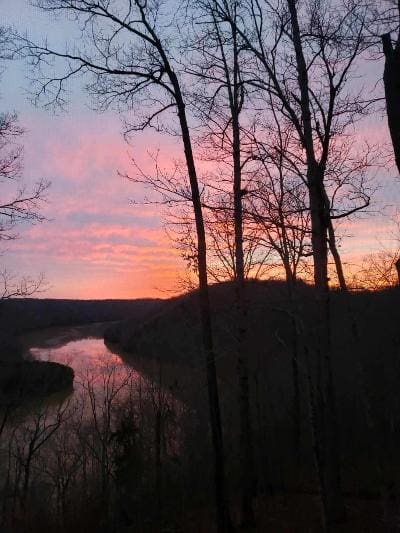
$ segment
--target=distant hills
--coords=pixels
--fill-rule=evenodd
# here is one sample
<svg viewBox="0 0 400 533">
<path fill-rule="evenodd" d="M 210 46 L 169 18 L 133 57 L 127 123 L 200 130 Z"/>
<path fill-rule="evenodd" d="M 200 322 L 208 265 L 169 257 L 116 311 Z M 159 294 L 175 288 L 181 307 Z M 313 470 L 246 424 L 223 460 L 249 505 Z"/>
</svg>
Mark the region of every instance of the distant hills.
<svg viewBox="0 0 400 533">
<path fill-rule="evenodd" d="M 40 299 L 28 298 L 26 299 L 12 299 L 0 302 L 0 360 L 14 358 L 20 350 L 15 336 L 27 331 L 55 326 L 81 325 L 90 323 L 122 320 L 128 317 L 134 318 L 145 315 L 148 309 L 153 309 L 163 301 L 154 299 L 122 300 L 80 300 L 58 299 Z"/>
<path fill-rule="evenodd" d="M 0 316 L 2 327 L 7 326 L 18 332 L 39 328 L 55 326 L 84 324 L 94 322 L 121 320 L 129 316 L 139 314 L 147 309 L 158 305 L 161 300 L 153 299 L 119 300 L 81 300 L 59 299 L 39 299 L 29 298 L 27 299 L 13 299 L 5 301 L 0 304 Z"/>
</svg>

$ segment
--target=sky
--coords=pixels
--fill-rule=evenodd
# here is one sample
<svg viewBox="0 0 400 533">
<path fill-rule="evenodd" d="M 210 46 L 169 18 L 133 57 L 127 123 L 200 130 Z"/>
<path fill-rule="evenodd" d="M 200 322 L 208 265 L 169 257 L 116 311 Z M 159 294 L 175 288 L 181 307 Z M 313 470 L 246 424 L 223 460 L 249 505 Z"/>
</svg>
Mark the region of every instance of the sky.
<svg viewBox="0 0 400 533">
<path fill-rule="evenodd" d="M 167 153 L 169 159 L 181 157 L 180 148 L 172 139 L 161 139 L 149 131 L 137 136 L 128 145 L 123 139 L 120 118 L 112 113 L 99 114 L 91 110 L 87 99 L 78 86 L 73 91 L 67 112 L 55 114 L 42 108 L 33 106 L 29 100 L 29 74 L 25 63 L 19 61 L 7 64 L 0 86 L 0 104 L 2 111 L 16 111 L 24 130 L 24 181 L 30 185 L 42 178 L 52 181 L 43 211 L 48 221 L 34 226 L 19 228 L 20 238 L 8 244 L 1 263 L 16 276 L 45 274 L 48 287 L 41 297 L 72 298 L 110 298 L 165 297 L 176 291 L 183 265 L 165 233 L 159 206 L 132 205 L 135 200 L 143 197 L 144 191 L 119 175 L 134 172 L 131 157 L 146 171 L 152 171 L 151 159 L 147 153 L 160 150 L 160 157 Z M 21 31 L 28 30 L 32 37 L 42 38 L 46 35 L 62 46 L 71 36 L 72 26 L 62 21 L 49 22 L 49 18 L 24 0 L 0 0 L 2 23 L 12 25 Z"/>
<path fill-rule="evenodd" d="M 110 298 L 165 297 L 175 293 L 184 266 L 164 231 L 159 206 L 133 205 L 133 201 L 143 197 L 143 190 L 122 177 L 117 173 L 134 173 L 132 157 L 149 173 L 152 169 L 149 153 L 159 149 L 161 160 L 168 166 L 174 158 L 182 158 L 181 146 L 174 140 L 147 132 L 137 134 L 128 147 L 123 138 L 120 118 L 111 112 L 100 114 L 91 110 L 87 98 L 78 86 L 73 89 L 67 112 L 55 114 L 45 109 L 33 106 L 28 99 L 29 80 L 26 65 L 21 61 L 7 64 L 0 85 L 0 106 L 2 111 L 17 111 L 24 130 L 24 179 L 30 185 L 42 178 L 52 181 L 44 213 L 48 221 L 34 226 L 20 228 L 20 238 L 10 243 L 2 257 L 2 264 L 16 275 L 45 275 L 49 289 L 40 296 L 62 298 Z M 390 244 L 390 223 L 381 210 L 389 205 L 400 205 L 400 184 L 391 178 L 396 172 L 392 169 L 379 177 L 380 190 L 373 206 L 374 215 L 343 226 L 342 256 L 346 264 L 356 264 L 363 254 Z M 54 21 L 24 0 L 0 0 L 1 22 L 15 27 L 20 31 L 28 30 L 31 37 L 38 39 L 48 36 L 50 41 L 61 46 L 75 34 L 72 22 Z M 387 140 L 387 130 L 384 116 L 367 125 L 367 138 Z M 383 66 L 376 62 L 370 75 L 378 77 L 377 70 Z"/>
</svg>

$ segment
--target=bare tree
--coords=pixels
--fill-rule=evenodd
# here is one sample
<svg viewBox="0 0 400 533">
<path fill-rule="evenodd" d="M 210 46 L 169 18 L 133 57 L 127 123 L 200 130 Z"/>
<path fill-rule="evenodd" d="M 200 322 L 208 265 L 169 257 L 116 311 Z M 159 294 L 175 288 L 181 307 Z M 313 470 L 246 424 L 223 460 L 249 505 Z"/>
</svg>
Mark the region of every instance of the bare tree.
<svg viewBox="0 0 400 533">
<path fill-rule="evenodd" d="M 45 217 L 42 213 L 43 204 L 46 200 L 46 194 L 50 184 L 47 180 L 39 180 L 32 188 L 28 188 L 22 177 L 23 163 L 23 150 L 20 142 L 24 132 L 18 121 L 16 113 L 4 113 L 0 114 L 0 185 L 1 189 L 0 212 L 0 243 L 18 238 L 17 226 L 23 223 L 28 223 L 32 224 L 44 221 Z M 4 268 L 0 272 L 0 299 L 31 295 L 45 287 L 43 274 L 37 279 L 26 277 L 19 280 Z M 0 60 L 8 59 L 12 40 L 10 31 L 6 28 L 0 26 Z"/>
<path fill-rule="evenodd" d="M 190 4 L 192 9 L 192 41 L 188 46 L 191 53 L 185 70 L 198 81 L 198 87 L 194 92 L 192 104 L 198 112 L 204 133 L 202 137 L 203 151 L 208 153 L 208 161 L 218 161 L 226 167 L 222 175 L 232 189 L 232 213 L 234 272 L 236 303 L 236 326 L 235 331 L 237 370 L 239 390 L 238 398 L 240 426 L 240 462 L 242 522 L 243 526 L 250 526 L 254 524 L 253 496 L 255 492 L 254 457 L 249 386 L 249 364 L 246 346 L 247 324 L 246 287 L 246 273 L 244 239 L 244 219 L 243 200 L 246 190 L 244 172 L 246 161 L 242 159 L 243 153 L 242 145 L 243 139 L 241 124 L 246 106 L 246 82 L 243 76 L 243 53 L 242 39 L 237 29 L 237 21 L 241 16 L 241 7 L 239 2 L 226 2 L 226 8 L 229 13 L 228 18 L 221 18 L 217 2 L 207 0 Z"/>
<path fill-rule="evenodd" d="M 300 390 L 298 321 L 296 311 L 296 283 L 306 260 L 312 253 L 311 245 L 310 216 L 307 201 L 307 191 L 304 178 L 296 165 L 289 165 L 288 161 L 292 131 L 290 127 L 282 127 L 272 107 L 273 129 L 264 126 L 264 134 L 252 133 L 251 156 L 257 163 L 252 182 L 252 190 L 249 196 L 249 213 L 255 225 L 263 230 L 264 238 L 264 246 L 272 250 L 277 258 L 279 271 L 283 268 L 286 281 L 288 297 L 291 309 L 290 313 L 292 333 L 288 348 L 292 361 L 293 405 L 292 403 L 293 432 L 293 445 L 299 465 L 301 449 L 301 405 Z M 256 376 L 256 387 L 258 382 Z"/>
<path fill-rule="evenodd" d="M 19 184 L 21 178 L 22 166 L 22 147 L 18 142 L 21 138 L 24 132 L 18 122 L 18 116 L 14 113 L 1 113 L 0 118 L 0 178 L 4 188 L 4 197 L 8 192 L 5 184 L 16 182 L 19 186 L 17 192 L 9 202 L 4 201 L 0 207 L 3 220 L 1 226 L 1 240 L 8 240 L 16 237 L 11 232 L 15 225 L 20 221 L 36 222 L 44 219 L 39 210 L 43 201 L 43 194 L 46 189 L 46 182 L 40 181 L 35 188 L 29 193 L 23 183 Z"/>
<path fill-rule="evenodd" d="M 398 30 L 393 43 L 390 31 L 382 35 L 382 43 L 385 60 L 384 74 L 383 76 L 388 124 L 392 142 L 396 165 L 400 174 L 400 71 L 400 33 L 399 29 L 400 17 L 400 5 L 397 1 L 392 1 L 387 9 L 379 14 L 384 23 L 389 21 L 389 25 Z"/>
<path fill-rule="evenodd" d="M 397 267 L 399 254 L 399 250 L 389 250 L 387 249 L 366 255 L 362 260 L 361 266 L 355 275 L 354 285 L 363 289 L 376 290 L 380 290 L 391 287 L 396 286 L 399 282 Z"/>
<path fill-rule="evenodd" d="M 372 33 L 372 44 L 375 44 L 377 35 L 381 34 L 381 42 L 385 61 L 383 79 L 387 118 L 392 144 L 395 161 L 398 172 L 400 172 L 400 99 L 399 95 L 400 91 L 400 5 L 398 1 L 394 0 L 389 0 L 385 3 L 379 2 L 372 2 L 372 5 L 367 2 L 367 6 L 371 9 L 370 25 L 368 29 L 368 36 L 370 39 Z M 398 270 L 399 276 L 400 283 L 400 270 Z M 394 33 L 394 39 L 392 39 L 392 33 Z"/>
<path fill-rule="evenodd" d="M 329 219 L 343 218 L 366 207 L 368 199 L 361 197 L 359 203 L 346 210 L 331 206 L 332 198 L 328 198 L 325 180 L 332 155 L 332 146 L 336 139 L 348 134 L 357 119 L 367 112 L 370 102 L 357 91 L 353 92 L 347 88 L 356 59 L 363 51 L 363 34 L 362 13 L 356 12 L 356 5 L 348 6 L 345 11 L 338 6 L 332 7 L 328 18 L 326 5 L 321 2 L 312 6 L 306 14 L 307 5 L 299 6 L 292 3 L 263 6 L 249 2 L 249 18 L 252 22 L 252 32 L 242 24 L 238 30 L 258 61 L 258 67 L 253 84 L 262 87 L 268 94 L 268 99 L 279 113 L 279 121 L 291 124 L 294 130 L 293 143 L 290 147 L 292 163 L 305 163 L 306 171 L 316 176 L 314 180 L 306 173 L 307 184 L 309 191 L 313 230 L 314 276 L 317 287 L 327 287 L 327 235 Z M 304 29 L 299 26 L 297 9 L 301 9 Z M 318 236 L 318 232 L 314 226 L 321 227 L 322 236 Z M 293 51 L 293 56 L 284 53 L 285 49 Z M 296 150 L 295 142 L 302 147 L 301 151 Z M 266 30 L 271 30 L 272 36 L 266 34 Z M 324 186 L 321 195 L 317 190 Z M 349 41 L 352 45 L 351 51 L 347 45 Z M 261 77 L 259 73 L 265 73 L 267 77 Z M 269 17 L 272 22 L 266 26 Z"/>
<path fill-rule="evenodd" d="M 370 253 L 363 257 L 360 267 L 355 273 L 353 283 L 356 288 L 371 290 L 380 290 L 396 286 L 400 283 L 400 258 L 400 221 L 398 213 L 391 218 L 392 226 L 392 230 L 388 236 L 389 243 L 385 242 L 379 242 L 379 247 L 378 251 Z"/>
<path fill-rule="evenodd" d="M 298 166 L 290 163 L 290 156 L 292 128 L 281 125 L 276 114 L 272 108 L 273 122 L 272 126 L 261 125 L 262 131 L 247 132 L 251 139 L 250 149 L 251 159 L 255 161 L 255 167 L 252 172 L 251 189 L 248 195 L 248 204 L 247 211 L 254 224 L 262 228 L 264 233 L 264 246 L 274 251 L 283 267 L 287 284 L 290 291 L 298 278 L 302 261 L 312 253 L 310 239 L 311 235 L 309 210 L 307 200 L 307 189 L 304 183 L 304 176 Z"/>
<path fill-rule="evenodd" d="M 182 141 L 196 227 L 199 294 L 203 340 L 209 397 L 210 419 L 215 460 L 215 490 L 218 527 L 219 531 L 227 531 L 230 522 L 226 498 L 223 442 L 217 378 L 212 334 L 207 271 L 207 250 L 200 190 L 178 62 L 174 58 L 174 23 L 172 6 L 158 0 L 146 1 L 123 1 L 115 5 L 105 0 L 77 0 L 37 0 L 36 5 L 44 11 L 72 16 L 82 23 L 82 32 L 87 45 L 81 48 L 72 44 L 70 50 L 60 51 L 35 44 L 26 39 L 20 40 L 19 52 L 30 58 L 37 72 L 51 61 L 57 61 L 63 71 L 59 77 L 45 75 L 40 79 L 37 96 L 50 95 L 49 104 L 65 104 L 65 83 L 76 75 L 86 75 L 90 78 L 87 87 L 100 109 L 115 107 L 122 111 L 135 109 L 135 122 L 126 120 L 127 128 L 131 133 L 152 126 L 162 128 L 161 117 L 166 114 L 173 124 L 178 119 L 177 130 Z"/>
<path fill-rule="evenodd" d="M 45 217 L 41 212 L 50 183 L 45 180 L 40 180 L 30 191 L 22 180 L 22 148 L 18 142 L 23 133 L 16 114 L 0 114 L 0 185 L 2 189 L 2 199 L 0 205 L 0 241 L 6 242 L 18 238 L 17 226 L 26 222 L 32 224 L 44 221 Z M 4 299 L 19 296 L 26 296 L 31 295 L 44 288 L 44 279 L 43 275 L 36 279 L 28 277 L 18 279 L 5 269 L 0 272 L 0 298 Z"/>
<path fill-rule="evenodd" d="M 208 272 L 210 280 L 218 283 L 235 280 L 235 242 L 232 217 L 233 213 L 233 207 L 229 193 L 222 194 L 211 185 L 207 184 L 210 188 L 209 197 L 214 192 L 216 196 L 214 200 L 208 199 L 205 205 L 203 199 L 206 234 L 208 245 Z M 254 224 L 251 214 L 244 212 L 243 242 L 245 279 L 265 279 L 274 267 L 271 255 L 271 249 L 265 245 L 264 230 L 260 224 Z M 165 220 L 168 235 L 180 253 L 186 265 L 188 272 L 193 274 L 197 272 L 194 220 L 186 209 L 182 207 L 181 212 L 167 212 Z"/>
<path fill-rule="evenodd" d="M 45 277 L 41 273 L 37 278 L 27 277 L 20 278 L 10 273 L 6 268 L 0 272 L 0 284 L 1 288 L 0 295 L 0 300 L 4 300 L 17 297 L 27 297 L 36 294 L 45 290 L 47 286 Z"/>
<path fill-rule="evenodd" d="M 20 482 L 18 488 L 21 505 L 23 510 L 26 510 L 32 472 L 33 459 L 39 451 L 45 444 L 60 428 L 66 418 L 70 415 L 68 403 L 64 405 L 60 404 L 54 413 L 47 407 L 40 407 L 34 411 L 33 415 L 21 423 L 14 435 L 15 451 L 18 465 L 21 469 Z"/>
<path fill-rule="evenodd" d="M 364 7 L 355 2 L 296 2 L 292 0 L 262 3 L 251 0 L 243 3 L 247 8 L 247 17 L 237 22 L 239 34 L 257 62 L 252 84 L 267 95 L 267 103 L 272 97 L 272 104 L 279 112 L 280 121 L 293 125 L 297 146 L 293 145 L 291 153 L 304 164 L 311 219 L 311 237 L 315 286 L 320 310 L 317 327 L 318 341 L 313 367 L 322 369 L 316 378 L 318 383 L 315 389 L 323 395 L 318 398 L 316 404 L 318 411 L 314 426 L 316 460 L 322 490 L 326 527 L 330 528 L 334 521 L 343 517 L 344 509 L 340 486 L 339 453 L 335 436 L 335 400 L 330 357 L 328 252 L 329 242 L 330 221 L 353 214 L 368 205 L 369 199 L 360 202 L 344 212 L 333 211 L 332 198 L 328 196 L 327 173 L 335 140 L 344 137 L 352 128 L 355 122 L 368 111 L 371 102 L 358 90 L 354 90 L 350 83 L 357 59 L 365 49 L 363 37 L 367 15 Z M 218 2 L 222 18 L 232 21 L 225 2 Z"/>
</svg>

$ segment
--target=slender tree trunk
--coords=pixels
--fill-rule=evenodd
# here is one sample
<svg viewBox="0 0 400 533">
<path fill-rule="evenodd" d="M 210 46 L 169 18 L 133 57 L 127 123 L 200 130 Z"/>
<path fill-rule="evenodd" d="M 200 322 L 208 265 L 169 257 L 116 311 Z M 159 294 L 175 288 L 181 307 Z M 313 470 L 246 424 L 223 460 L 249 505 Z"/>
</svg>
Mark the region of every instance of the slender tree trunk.
<svg viewBox="0 0 400 533">
<path fill-rule="evenodd" d="M 342 521 L 345 515 L 343 495 L 341 489 L 340 459 L 337 438 L 337 426 L 334 387 L 332 374 L 330 316 L 330 295 L 328 277 L 328 233 L 330 220 L 329 215 L 329 209 L 326 204 L 324 186 L 320 172 L 318 168 L 313 175 L 309 176 L 312 231 L 312 240 L 314 264 L 314 279 L 315 283 L 317 311 L 315 327 L 316 335 L 316 346 L 313 354 L 314 358 L 311 371 L 315 380 L 314 391 L 315 395 L 314 404 L 315 414 L 311 417 L 314 424 L 314 442 L 316 463 L 320 481 L 324 514 L 325 529 L 332 532 L 335 523 Z"/>
<path fill-rule="evenodd" d="M 400 258 L 396 260 L 395 266 L 397 271 L 398 277 L 398 284 L 400 287 Z"/>
<path fill-rule="evenodd" d="M 172 70 L 169 74 L 175 92 L 175 96 L 180 124 L 187 168 L 191 187 L 193 208 L 194 212 L 197 237 L 197 249 L 198 265 L 200 309 L 203 345 L 205 353 L 206 373 L 211 427 L 215 466 L 214 470 L 215 480 L 215 492 L 218 532 L 223 533 L 231 530 L 231 525 L 227 497 L 225 474 L 225 461 L 217 375 L 211 323 L 211 312 L 208 287 L 207 270 L 206 240 L 200 193 L 187 120 L 185 106 L 176 75 Z"/>
<path fill-rule="evenodd" d="M 239 68 L 237 34 L 235 29 L 232 25 L 233 49 L 233 64 L 232 83 L 227 69 L 226 75 L 232 123 L 232 146 L 234 217 L 235 254 L 235 274 L 237 321 L 237 369 L 239 385 L 240 444 L 241 511 L 241 521 L 243 527 L 253 527 L 255 523 L 253 504 L 253 499 L 255 491 L 255 480 L 254 457 L 250 399 L 249 390 L 249 362 L 245 344 L 246 340 L 248 319 L 247 312 L 243 240 L 242 170 L 241 161 L 240 114 L 240 100 L 239 87 L 240 75 Z"/>
<path fill-rule="evenodd" d="M 24 479 L 23 483 L 22 492 L 21 504 L 23 512 L 24 513 L 26 512 L 26 508 L 28 496 L 28 492 L 30 481 L 30 477 L 31 469 L 30 471 L 32 456 L 30 452 L 29 453 L 24 465 Z"/>
<path fill-rule="evenodd" d="M 382 41 L 385 58 L 385 64 L 383 77 L 388 121 L 389 128 L 397 167 L 400 174 L 400 36 L 395 46 L 393 47 L 390 33 L 382 35 Z"/>
<path fill-rule="evenodd" d="M 293 41 L 296 57 L 302 121 L 302 143 L 306 153 L 308 169 L 307 180 L 310 202 L 313 257 L 314 263 L 314 278 L 317 310 L 315 327 L 316 335 L 316 346 L 313 353 L 311 370 L 316 384 L 308 389 L 315 390 L 316 397 L 314 403 L 315 413 L 310 413 L 313 430 L 315 457 L 320 483 L 322 498 L 325 529 L 330 532 L 336 523 L 345 517 L 343 496 L 341 489 L 339 453 L 338 449 L 334 391 L 331 360 L 330 329 L 330 301 L 328 277 L 328 245 L 329 211 L 324 184 L 324 168 L 317 163 L 314 146 L 309 89 L 308 71 L 303 51 L 302 40 L 298 19 L 296 0 L 287 0 L 291 20 Z"/>
<path fill-rule="evenodd" d="M 335 232 L 333 226 L 332 221 L 330 218 L 328 227 L 329 241 L 329 247 L 331 252 L 334 259 L 337 274 L 340 288 L 343 291 L 347 291 L 347 285 L 346 280 L 344 274 L 343 267 L 340 255 L 337 246 Z"/>
<path fill-rule="evenodd" d="M 311 216 L 311 227 L 312 235 L 311 235 L 313 255 L 314 281 L 316 290 L 319 298 L 324 300 L 329 292 L 328 275 L 328 222 L 329 214 L 327 213 L 322 177 L 317 164 L 309 164 L 308 182 Z"/>
<path fill-rule="evenodd" d="M 241 488 L 242 526 L 251 527 L 255 524 L 253 505 L 253 499 L 255 488 L 255 479 L 253 449 L 253 442 L 249 388 L 249 367 L 248 356 L 245 345 L 247 329 L 247 312 L 245 294 L 245 284 L 243 238 L 243 221 L 242 204 L 239 124 L 236 112 L 233 112 L 233 151 L 234 173 L 234 225 L 235 235 L 236 291 L 237 323 L 237 368 L 239 384 L 240 436 L 240 466 Z"/>
</svg>

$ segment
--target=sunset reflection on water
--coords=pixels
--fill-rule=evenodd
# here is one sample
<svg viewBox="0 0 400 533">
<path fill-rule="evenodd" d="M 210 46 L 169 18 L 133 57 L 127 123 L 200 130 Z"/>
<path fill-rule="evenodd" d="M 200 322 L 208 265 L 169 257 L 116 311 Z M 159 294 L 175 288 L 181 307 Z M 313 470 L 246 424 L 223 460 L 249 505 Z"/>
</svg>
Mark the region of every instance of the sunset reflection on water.
<svg viewBox="0 0 400 533">
<path fill-rule="evenodd" d="M 140 404 L 145 400 L 155 405 L 161 401 L 175 406 L 176 412 L 184 406 L 175 397 L 171 381 L 165 374 L 161 380 L 161 369 L 158 364 L 154 365 L 148 362 L 146 370 L 139 366 L 139 371 L 133 367 L 133 363 L 139 364 L 136 357 L 115 353 L 109 347 L 104 344 L 103 337 L 106 324 L 98 324 L 90 326 L 50 328 L 46 330 L 38 330 L 27 335 L 23 340 L 26 356 L 38 360 L 55 362 L 70 366 L 74 371 L 73 395 L 67 395 L 70 400 L 87 403 L 93 398 L 93 393 L 101 402 L 107 397 L 123 402 L 128 398 Z M 132 360 L 132 365 L 127 362 Z"/>
<path fill-rule="evenodd" d="M 30 353 L 36 359 L 44 361 L 51 361 L 65 364 L 72 367 L 77 375 L 89 368 L 101 368 L 107 365 L 125 365 L 120 357 L 109 350 L 105 345 L 102 339 L 98 338 L 82 338 L 84 339 L 75 340 L 68 342 L 64 345 L 56 347 L 42 348 L 31 348 Z"/>
<path fill-rule="evenodd" d="M 110 435 L 116 435 L 120 428 L 130 424 L 136 428 L 146 423 L 150 432 L 154 430 L 154 425 L 159 416 L 163 416 L 164 445 L 167 453 L 174 456 L 179 455 L 181 446 L 180 419 L 186 412 L 186 405 L 174 396 L 175 391 L 161 380 L 161 371 L 158 367 L 158 373 L 148 373 L 144 370 L 139 372 L 126 362 L 124 354 L 118 355 L 105 345 L 102 337 L 105 325 L 99 324 L 100 328 L 86 327 L 54 328 L 33 332 L 25 337 L 24 342 L 26 356 L 38 360 L 55 362 L 70 366 L 75 371 L 73 391 L 69 390 L 48 397 L 38 404 L 30 407 L 28 415 L 34 417 L 37 412 L 42 413 L 45 421 L 55 424 L 60 411 L 65 411 L 66 420 L 73 420 L 69 430 L 74 440 L 77 426 L 94 449 L 98 446 L 110 446 L 114 445 Z M 81 433 L 76 442 L 76 446 L 80 445 Z"/>
<path fill-rule="evenodd" d="M 57 335 L 53 337 L 47 335 L 45 339 L 41 339 L 37 346 L 31 346 L 29 350 L 30 355 L 36 360 L 57 362 L 71 367 L 74 371 L 75 376 L 74 383 L 74 389 L 80 388 L 84 382 L 90 379 L 93 383 L 102 381 L 101 377 L 108 373 L 112 370 L 115 380 L 125 380 L 127 375 L 134 379 L 139 379 L 140 375 L 131 367 L 124 362 L 120 356 L 112 352 L 104 343 L 103 338 L 87 337 L 67 341 L 63 344 L 63 338 Z"/>
</svg>

